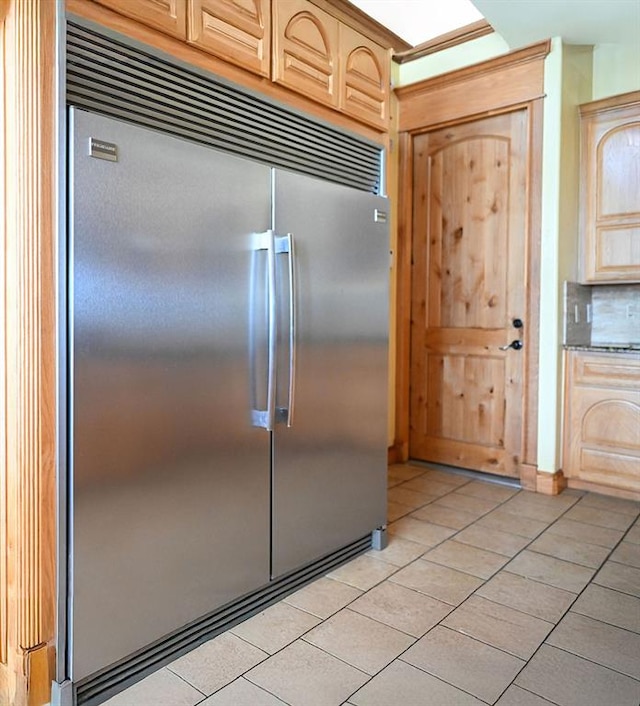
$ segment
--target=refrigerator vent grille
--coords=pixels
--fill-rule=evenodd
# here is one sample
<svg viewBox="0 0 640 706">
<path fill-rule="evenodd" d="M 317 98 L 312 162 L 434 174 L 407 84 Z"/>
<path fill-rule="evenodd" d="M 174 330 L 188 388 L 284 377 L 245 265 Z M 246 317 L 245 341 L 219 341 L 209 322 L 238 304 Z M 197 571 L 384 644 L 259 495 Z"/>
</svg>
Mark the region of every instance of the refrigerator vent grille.
<svg viewBox="0 0 640 706">
<path fill-rule="evenodd" d="M 381 147 L 361 138 L 300 114 L 288 108 L 169 58 L 162 58 L 132 41 L 126 43 L 69 21 L 67 28 L 67 102 L 73 105 L 191 140 L 275 166 L 375 193 L 380 193 Z"/>
<path fill-rule="evenodd" d="M 257 613 L 318 577 L 371 548 L 372 536 L 369 534 L 312 564 L 273 581 L 265 587 L 248 595 L 193 623 L 122 661 L 76 683 L 77 706 L 96 706 L 161 667 L 249 617 Z"/>
</svg>

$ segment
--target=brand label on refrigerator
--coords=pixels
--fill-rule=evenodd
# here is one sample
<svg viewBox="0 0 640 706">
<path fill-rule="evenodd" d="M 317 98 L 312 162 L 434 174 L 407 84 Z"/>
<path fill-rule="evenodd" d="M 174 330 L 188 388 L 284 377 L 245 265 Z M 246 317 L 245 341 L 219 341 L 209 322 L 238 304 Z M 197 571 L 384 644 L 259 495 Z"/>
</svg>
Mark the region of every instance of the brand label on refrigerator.
<svg viewBox="0 0 640 706">
<path fill-rule="evenodd" d="M 90 148 L 89 152 L 90 156 L 101 159 L 115 162 L 118 161 L 118 148 L 116 144 L 108 142 L 91 137 L 90 140 Z"/>
</svg>

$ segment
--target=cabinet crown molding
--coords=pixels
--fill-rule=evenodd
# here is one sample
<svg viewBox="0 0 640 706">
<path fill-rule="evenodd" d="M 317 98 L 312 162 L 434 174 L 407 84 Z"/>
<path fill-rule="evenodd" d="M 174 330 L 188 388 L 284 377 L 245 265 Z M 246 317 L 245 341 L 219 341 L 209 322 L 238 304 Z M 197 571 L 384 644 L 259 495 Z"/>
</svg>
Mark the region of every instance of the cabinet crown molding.
<svg viewBox="0 0 640 706">
<path fill-rule="evenodd" d="M 441 35 L 405 51 L 395 53 L 393 59 L 396 63 L 400 64 L 415 60 L 423 57 L 482 37 L 495 32 L 493 28 L 486 20 L 478 20 L 478 21 L 464 26 Z"/>
<path fill-rule="evenodd" d="M 640 104 L 640 90 L 630 92 L 597 100 L 579 105 L 580 116 L 587 116 L 596 113 L 601 113 L 610 110 L 628 107 Z"/>
<path fill-rule="evenodd" d="M 427 93 L 442 86 L 448 86 L 454 83 L 507 68 L 545 58 L 549 52 L 551 44 L 550 40 L 546 40 L 479 63 L 449 72 L 412 84 L 394 89 L 399 101 L 407 100 L 423 93 Z"/>
</svg>

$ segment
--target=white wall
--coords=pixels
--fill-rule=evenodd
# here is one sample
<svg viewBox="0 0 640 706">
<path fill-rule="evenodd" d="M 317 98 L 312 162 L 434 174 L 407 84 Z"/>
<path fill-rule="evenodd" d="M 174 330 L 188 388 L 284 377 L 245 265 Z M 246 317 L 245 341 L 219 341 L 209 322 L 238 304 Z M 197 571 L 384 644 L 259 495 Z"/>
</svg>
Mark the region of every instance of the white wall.
<svg viewBox="0 0 640 706">
<path fill-rule="evenodd" d="M 539 374 L 538 447 L 538 467 L 540 471 L 553 472 L 563 466 L 561 457 L 563 388 L 562 351 L 562 284 L 565 279 L 576 280 L 578 267 L 579 215 L 579 104 L 590 100 L 592 87 L 592 47 L 564 45 L 560 38 L 553 38 L 551 51 L 545 62 L 545 89 L 542 170 L 542 213 Z"/>
<path fill-rule="evenodd" d="M 497 33 L 493 33 L 451 48 L 425 56 L 419 59 L 401 64 L 398 73 L 398 86 L 406 85 L 483 61 L 509 52 L 509 48 L 506 42 Z"/>
<path fill-rule="evenodd" d="M 594 46 L 593 57 L 593 72 L 592 99 L 596 100 L 640 89 L 640 34 L 636 43 L 623 45 L 613 44 L 602 44 Z"/>
</svg>

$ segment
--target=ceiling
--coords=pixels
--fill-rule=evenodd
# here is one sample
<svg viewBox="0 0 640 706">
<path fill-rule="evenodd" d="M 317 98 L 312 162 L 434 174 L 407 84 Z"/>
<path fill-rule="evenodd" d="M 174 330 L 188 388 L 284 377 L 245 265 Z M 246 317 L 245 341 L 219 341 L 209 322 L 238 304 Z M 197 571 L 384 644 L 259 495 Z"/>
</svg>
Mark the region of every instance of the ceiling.
<svg viewBox="0 0 640 706">
<path fill-rule="evenodd" d="M 568 44 L 640 43 L 640 0 L 473 0 L 474 4 L 498 33 L 504 38 L 511 47 L 518 47 L 555 36 L 561 36 Z"/>
<path fill-rule="evenodd" d="M 482 15 L 474 6 L 470 0 L 349 0 L 358 7 L 412 46 L 419 44 L 463 26 L 482 19 Z"/>
<path fill-rule="evenodd" d="M 381 0 L 351 0 L 351 2 L 413 46 L 478 20 L 484 17 L 513 49 L 555 36 L 561 36 L 569 44 L 640 43 L 640 0 L 472 0 Z"/>
</svg>

